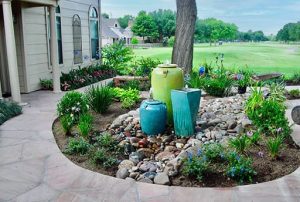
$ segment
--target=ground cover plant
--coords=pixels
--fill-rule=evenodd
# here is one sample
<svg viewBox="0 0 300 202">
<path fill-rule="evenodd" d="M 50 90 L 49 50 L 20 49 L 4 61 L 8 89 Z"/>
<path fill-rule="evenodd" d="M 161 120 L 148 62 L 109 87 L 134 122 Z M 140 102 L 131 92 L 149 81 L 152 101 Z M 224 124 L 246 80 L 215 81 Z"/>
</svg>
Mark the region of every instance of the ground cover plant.
<svg viewBox="0 0 300 202">
<path fill-rule="evenodd" d="M 22 113 L 22 107 L 17 104 L 13 102 L 5 101 L 0 99 L 0 125 L 1 125 L 6 121 Z"/>
</svg>

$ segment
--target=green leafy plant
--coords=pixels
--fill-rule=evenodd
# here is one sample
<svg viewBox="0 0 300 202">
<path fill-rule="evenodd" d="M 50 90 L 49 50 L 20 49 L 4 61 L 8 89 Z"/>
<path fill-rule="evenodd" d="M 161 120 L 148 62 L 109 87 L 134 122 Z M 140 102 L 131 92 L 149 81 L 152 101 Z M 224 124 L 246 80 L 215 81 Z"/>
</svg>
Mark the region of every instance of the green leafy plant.
<svg viewBox="0 0 300 202">
<path fill-rule="evenodd" d="M 74 124 L 73 118 L 69 115 L 65 115 L 60 117 L 60 122 L 66 134 L 69 134 L 71 130 L 71 129 Z"/>
<path fill-rule="evenodd" d="M 73 91 L 74 92 L 69 92 L 64 95 L 57 105 L 57 112 L 59 116 L 59 117 L 64 116 L 71 116 L 73 120 L 74 123 L 77 123 L 79 120 L 80 115 L 87 113 L 87 112 L 89 108 L 87 99 L 85 95 L 81 93 Z"/>
<path fill-rule="evenodd" d="M 250 85 L 251 83 L 251 76 L 253 75 L 252 71 L 251 71 L 248 69 L 242 69 L 237 72 L 236 77 L 237 83 L 239 87 L 246 87 Z"/>
<path fill-rule="evenodd" d="M 246 158 L 237 154 L 236 152 L 230 152 L 227 157 L 228 158 L 228 162 L 227 173 L 226 171 L 227 176 L 231 178 L 242 184 L 246 182 L 252 182 L 253 176 L 257 175 L 256 174 L 256 173 L 252 166 L 252 159 L 248 158 Z"/>
<path fill-rule="evenodd" d="M 224 160 L 225 151 L 223 146 L 220 144 L 214 143 L 216 144 L 211 144 L 205 145 L 203 150 L 204 154 L 203 155 L 207 157 L 207 160 L 214 162 L 216 162 Z"/>
<path fill-rule="evenodd" d="M 6 121 L 22 113 L 22 107 L 17 104 L 17 103 L 6 101 L 0 99 L 0 125 L 1 125 Z"/>
<path fill-rule="evenodd" d="M 245 134 L 243 135 L 242 135 L 238 137 L 231 139 L 230 138 L 229 145 L 232 147 L 238 152 L 240 153 L 244 153 L 246 148 L 249 146 L 249 139 Z"/>
<path fill-rule="evenodd" d="M 127 90 L 119 88 L 114 88 L 113 93 L 114 91 L 114 97 L 122 102 L 122 107 L 125 108 L 130 108 L 134 106 L 139 100 L 139 91 L 136 89 L 129 89 Z"/>
<path fill-rule="evenodd" d="M 125 46 L 125 43 L 122 41 L 118 41 L 120 42 L 114 43 L 111 45 L 105 46 L 102 50 L 102 54 L 104 61 L 103 59 L 104 64 L 117 71 L 117 73 L 122 74 L 120 75 L 128 74 L 129 70 L 128 69 L 128 63 L 133 57 L 133 52 L 131 48 Z"/>
<path fill-rule="evenodd" d="M 200 156 L 193 156 L 192 154 L 188 154 L 188 158 L 184 160 L 183 164 L 182 173 L 187 176 L 191 177 L 195 177 L 196 179 L 200 181 L 203 179 L 203 175 L 208 171 L 209 167 L 209 163 L 206 159 L 206 157 Z"/>
<path fill-rule="evenodd" d="M 93 118 L 90 114 L 84 114 L 80 116 L 80 118 L 78 126 L 80 133 L 81 136 L 85 138 L 87 138 L 92 128 L 92 124 Z"/>
<path fill-rule="evenodd" d="M 126 90 L 133 89 L 140 90 L 140 81 L 138 80 L 131 80 L 127 81 L 122 85 L 119 87 L 124 89 Z"/>
<path fill-rule="evenodd" d="M 252 116 L 253 113 L 255 113 L 255 110 L 260 107 L 263 101 L 264 101 L 264 97 L 263 92 L 261 87 L 255 86 L 251 88 L 251 94 L 246 103 L 245 107 L 245 111 L 246 113 L 249 117 Z"/>
<path fill-rule="evenodd" d="M 80 137 L 76 138 L 70 138 L 66 149 L 64 152 L 67 154 L 78 154 L 83 155 L 87 154 L 87 153 L 91 147 L 91 146 L 84 138 Z"/>
<path fill-rule="evenodd" d="M 43 90 L 53 90 L 53 80 L 51 79 L 40 79 L 40 83 Z"/>
<path fill-rule="evenodd" d="M 272 159 L 276 159 L 278 156 L 281 148 L 283 144 L 283 140 L 284 140 L 283 136 L 276 136 L 278 137 L 269 138 L 269 140 L 268 140 L 266 145 Z"/>
<path fill-rule="evenodd" d="M 210 95 L 220 97 L 228 96 L 233 86 L 235 81 L 233 80 L 231 76 L 231 72 L 222 67 L 218 67 L 215 71 L 212 71 L 205 76 L 204 77 L 200 77 L 201 81 L 201 89 L 202 89 Z"/>
<path fill-rule="evenodd" d="M 96 144 L 101 147 L 108 148 L 113 148 L 116 143 L 116 140 L 110 135 L 112 134 L 107 133 L 103 133 L 99 135 L 96 138 Z"/>
<path fill-rule="evenodd" d="M 286 100 L 285 93 L 285 85 L 284 87 L 283 83 L 271 83 L 268 87 L 270 91 L 269 95 L 267 99 L 273 101 L 281 102 L 282 103 Z"/>
<path fill-rule="evenodd" d="M 143 57 L 137 61 L 137 66 L 135 70 L 135 75 L 137 76 L 141 76 L 143 77 L 148 76 L 149 80 L 151 78 L 151 74 L 152 70 L 158 66 L 158 65 L 162 63 L 161 61 L 157 59 L 153 59 L 149 57 Z"/>
<path fill-rule="evenodd" d="M 131 40 L 131 44 L 135 45 L 139 44 L 139 42 L 137 38 L 135 37 L 134 36 Z"/>
<path fill-rule="evenodd" d="M 173 47 L 175 43 L 175 37 L 173 36 L 169 38 L 168 41 L 168 45 L 169 47 Z"/>
<path fill-rule="evenodd" d="M 113 100 L 113 92 L 111 87 L 105 86 L 92 86 L 86 93 L 88 101 L 92 109 L 97 112 L 102 114 L 103 113 L 107 112 L 107 111 Z"/>
<path fill-rule="evenodd" d="M 289 91 L 289 95 L 293 98 L 299 98 L 300 96 L 300 90 L 298 89 L 294 89 Z"/>
<path fill-rule="evenodd" d="M 117 165 L 118 160 L 116 158 L 112 157 L 108 154 L 106 150 L 102 149 L 98 149 L 93 155 L 92 159 L 95 164 L 99 164 L 106 168 L 109 168 L 115 165 Z"/>
<path fill-rule="evenodd" d="M 264 100 L 255 110 L 250 113 L 248 111 L 247 115 L 252 121 L 254 125 L 267 135 L 275 135 L 278 133 L 276 132 L 278 128 L 282 128 L 281 133 L 282 135 L 287 136 L 291 133 L 291 128 L 287 119 L 285 116 L 285 112 L 286 108 L 282 103 L 276 101 L 268 100 Z"/>
<path fill-rule="evenodd" d="M 188 82 L 188 86 L 192 88 L 201 88 L 204 84 L 203 85 L 204 80 L 200 78 L 199 74 L 196 72 L 191 72 L 190 76 L 190 80 Z"/>
</svg>

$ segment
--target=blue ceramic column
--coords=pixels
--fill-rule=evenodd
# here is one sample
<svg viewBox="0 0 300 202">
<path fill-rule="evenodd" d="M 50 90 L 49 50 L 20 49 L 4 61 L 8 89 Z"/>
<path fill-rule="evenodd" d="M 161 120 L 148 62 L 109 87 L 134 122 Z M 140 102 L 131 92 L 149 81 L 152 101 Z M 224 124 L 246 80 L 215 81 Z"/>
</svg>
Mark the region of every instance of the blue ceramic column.
<svg viewBox="0 0 300 202">
<path fill-rule="evenodd" d="M 173 110 L 173 114 L 175 133 L 177 136 L 184 137 L 188 137 L 194 135 L 195 129 L 196 118 L 198 113 L 200 102 L 201 94 L 201 90 L 197 89 L 185 89 L 181 90 L 172 90 L 171 95 L 172 104 Z"/>
</svg>

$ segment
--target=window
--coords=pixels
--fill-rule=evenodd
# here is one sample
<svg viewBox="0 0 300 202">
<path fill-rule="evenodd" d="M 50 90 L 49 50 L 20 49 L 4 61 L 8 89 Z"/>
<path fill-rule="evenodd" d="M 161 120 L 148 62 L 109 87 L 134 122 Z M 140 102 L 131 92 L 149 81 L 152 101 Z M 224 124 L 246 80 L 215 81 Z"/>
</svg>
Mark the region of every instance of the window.
<svg viewBox="0 0 300 202">
<path fill-rule="evenodd" d="M 115 25 L 116 29 L 118 26 L 116 23 Z"/>
<path fill-rule="evenodd" d="M 99 24 L 98 13 L 95 7 L 92 7 L 90 10 L 89 14 L 90 32 L 90 37 L 91 51 L 92 59 L 99 59 Z"/>
<path fill-rule="evenodd" d="M 56 9 L 56 18 L 57 34 L 58 46 L 58 50 L 59 64 L 63 64 L 63 54 L 62 43 L 62 39 L 61 22 L 61 14 L 59 5 Z"/>
<path fill-rule="evenodd" d="M 77 64 L 82 63 L 82 42 L 81 25 L 81 20 L 79 16 L 78 15 L 74 15 L 73 18 L 73 24 L 72 22 L 73 30 L 73 36 L 74 58 L 74 64 Z"/>
</svg>

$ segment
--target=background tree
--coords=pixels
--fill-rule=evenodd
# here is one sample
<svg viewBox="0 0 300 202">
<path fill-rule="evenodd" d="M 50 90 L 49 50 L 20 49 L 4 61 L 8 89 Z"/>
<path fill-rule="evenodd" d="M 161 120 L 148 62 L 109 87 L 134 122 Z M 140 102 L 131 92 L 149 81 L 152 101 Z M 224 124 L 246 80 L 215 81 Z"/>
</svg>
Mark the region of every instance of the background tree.
<svg viewBox="0 0 300 202">
<path fill-rule="evenodd" d="M 151 12 L 149 14 L 154 20 L 157 26 L 159 35 L 159 41 L 162 42 L 163 38 L 166 37 L 170 38 L 170 37 L 175 35 L 176 23 L 176 14 L 174 11 L 170 10 L 165 10 L 159 9 L 159 10 Z"/>
<path fill-rule="evenodd" d="M 284 42 L 293 41 L 300 41 L 300 22 L 296 22 L 298 23 L 289 23 L 285 25 L 284 26 L 277 34 L 277 35 L 276 39 L 280 41 L 286 41 Z"/>
<path fill-rule="evenodd" d="M 185 73 L 189 73 L 191 71 L 193 64 L 193 46 L 194 42 L 195 24 L 197 17 L 197 9 L 195 0 L 176 0 L 177 10 L 176 25 L 175 42 L 172 54 L 172 63 L 179 65 L 179 67 L 182 67 Z"/>
<path fill-rule="evenodd" d="M 129 21 L 134 19 L 135 18 L 131 15 L 125 15 L 125 16 L 118 18 L 118 21 L 120 25 L 123 29 L 127 28 L 128 26 Z"/>
<path fill-rule="evenodd" d="M 141 11 L 136 18 L 133 25 L 132 29 L 133 33 L 137 35 L 138 36 L 143 37 L 143 41 L 145 37 L 147 37 L 151 39 L 154 39 L 158 37 L 159 35 L 157 26 L 152 16 L 148 15 L 145 11 Z"/>
<path fill-rule="evenodd" d="M 109 14 L 105 13 L 100 14 L 103 15 L 101 16 L 107 19 L 109 19 Z"/>
</svg>

